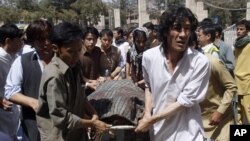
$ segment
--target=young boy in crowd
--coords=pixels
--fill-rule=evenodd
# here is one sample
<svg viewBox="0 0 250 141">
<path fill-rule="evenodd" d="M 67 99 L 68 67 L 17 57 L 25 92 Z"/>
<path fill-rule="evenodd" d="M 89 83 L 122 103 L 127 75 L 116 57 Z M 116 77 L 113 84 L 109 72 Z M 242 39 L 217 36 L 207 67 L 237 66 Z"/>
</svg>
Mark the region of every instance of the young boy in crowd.
<svg viewBox="0 0 250 141">
<path fill-rule="evenodd" d="M 73 25 L 69 23 L 62 23 L 54 27 L 50 39 L 54 53 L 54 57 L 50 63 L 45 69 L 42 75 L 40 88 L 39 95 L 39 106 L 37 112 L 37 121 L 42 141 L 84 141 L 86 138 L 84 130 L 90 127 L 94 127 L 97 134 L 102 132 L 109 128 L 110 126 L 99 120 L 95 110 L 88 102 L 84 93 L 84 88 L 81 84 L 81 77 L 79 66 L 79 60 L 83 43 L 82 38 L 83 38 L 83 34 L 81 30 L 78 26 Z"/>
</svg>

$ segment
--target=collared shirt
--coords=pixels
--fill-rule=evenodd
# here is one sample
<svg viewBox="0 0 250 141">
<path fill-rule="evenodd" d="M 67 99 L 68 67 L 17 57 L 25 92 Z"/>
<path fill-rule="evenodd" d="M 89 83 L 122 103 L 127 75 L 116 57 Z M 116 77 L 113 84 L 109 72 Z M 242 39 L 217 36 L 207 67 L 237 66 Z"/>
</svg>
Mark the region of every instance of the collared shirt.
<svg viewBox="0 0 250 141">
<path fill-rule="evenodd" d="M 11 109 L 12 110 L 6 111 L 0 108 L 0 131 L 5 133 L 6 134 L 7 134 L 14 140 L 16 137 L 17 128 L 19 120 L 19 111 L 16 105 L 14 104 Z M 0 97 L 3 98 L 4 96 L 4 87 L 6 82 L 6 78 L 8 73 L 11 66 L 11 65 L 17 56 L 18 55 L 11 55 L 6 52 L 1 46 L 0 49 Z"/>
<path fill-rule="evenodd" d="M 235 82 L 233 78 L 226 68 L 224 64 L 220 61 L 214 57 L 210 55 L 206 55 L 208 58 L 210 62 L 211 66 L 211 74 L 209 82 L 209 85 L 205 100 L 200 103 L 202 114 L 203 127 L 204 127 L 206 135 L 207 138 L 211 138 L 215 140 L 229 140 L 229 136 L 228 131 L 230 124 L 233 123 L 233 111 L 232 102 L 233 98 L 237 91 L 237 87 Z M 215 126 L 213 125 L 209 125 L 211 116 L 216 111 L 223 114 L 222 121 L 224 122 L 220 122 L 219 125 Z M 216 133 L 219 132 L 219 134 Z M 219 128 L 220 130 L 217 129 Z"/>
<path fill-rule="evenodd" d="M 121 53 L 121 58 L 122 56 L 121 60 L 121 64 L 122 70 L 123 71 L 125 72 L 126 58 L 127 53 L 130 48 L 131 48 L 128 42 L 123 42 L 122 44 L 118 45 L 115 44 L 113 45 L 120 49 Z"/>
<path fill-rule="evenodd" d="M 6 80 L 5 91 L 5 97 L 6 99 L 10 99 L 11 97 L 17 93 L 21 92 L 22 85 L 23 81 L 23 70 L 21 60 L 21 56 L 19 56 L 13 63 L 11 67 Z M 40 59 L 38 54 L 35 50 L 34 53 L 30 59 L 32 60 L 33 59 L 36 57 L 38 58 L 38 61 L 41 71 L 43 71 L 44 67 L 41 60 Z"/>
<path fill-rule="evenodd" d="M 0 49 L 0 67 L 1 65 L 0 70 L 0 97 L 2 97 L 3 99 L 4 95 L 4 88 L 6 81 L 7 75 L 10 69 L 11 65 L 15 59 L 16 59 L 17 55 L 11 55 L 6 52 L 1 46 Z"/>
<path fill-rule="evenodd" d="M 94 48 L 91 53 L 86 51 L 86 49 L 84 46 L 82 49 L 82 55 L 83 55 L 81 59 L 82 66 L 83 70 L 83 74 L 86 78 L 94 80 L 98 78 L 99 76 L 100 59 L 101 55 L 101 49 L 98 47 L 94 47 Z"/>
<path fill-rule="evenodd" d="M 203 47 L 202 46 L 202 50 L 205 52 L 203 53 L 210 54 L 215 57 L 219 59 L 219 51 L 216 46 L 212 43 L 208 44 Z"/>
<path fill-rule="evenodd" d="M 19 55 L 20 55 L 30 52 L 35 51 L 35 47 L 34 49 L 31 45 L 25 44 L 21 49 L 18 54 Z"/>
<path fill-rule="evenodd" d="M 237 87 L 235 81 L 225 67 L 224 63 L 215 58 L 210 55 L 207 55 L 209 59 L 211 66 L 211 73 L 209 86 L 206 97 L 207 97 L 205 101 L 210 102 L 210 107 L 207 107 L 208 110 L 208 108 L 213 109 L 213 113 L 216 110 L 221 113 L 222 113 L 223 115 L 230 105 L 231 106 L 232 101 L 233 97 L 237 92 Z M 208 106 L 208 104 L 204 104 L 207 106 Z M 231 112 L 233 111 L 229 111 L 227 112 Z"/>
<path fill-rule="evenodd" d="M 250 67 L 249 63 L 250 57 L 250 43 L 248 43 L 245 47 L 239 48 L 235 48 L 234 53 L 235 51 L 235 71 L 234 69 L 236 83 L 238 88 L 238 94 L 241 95 L 250 95 Z"/>
<path fill-rule="evenodd" d="M 84 112 L 84 103 L 86 99 L 84 92 L 84 86 L 80 85 L 79 69 L 77 65 L 75 68 L 70 68 L 58 57 L 54 56 L 51 61 L 46 67 L 42 75 L 40 88 L 39 95 L 39 105 L 37 113 L 37 122 L 41 137 L 43 141 L 80 141 L 84 140 L 84 135 L 83 126 L 80 122 L 80 119 L 83 118 Z"/>
<path fill-rule="evenodd" d="M 235 60 L 233 52 L 231 47 L 227 45 L 224 41 L 220 40 L 219 40 L 216 45 L 218 46 L 219 50 L 219 56 L 220 58 L 226 66 L 227 69 L 232 71 L 233 69 L 234 71 L 234 60 Z"/>
<path fill-rule="evenodd" d="M 203 140 L 203 131 L 201 118 L 200 113 L 201 115 L 199 104 L 202 100 L 204 100 L 208 85 L 210 70 L 210 66 L 207 57 L 195 50 L 190 48 L 187 49 L 184 54 L 180 61 L 178 63 L 172 75 L 166 63 L 166 58 L 163 52 L 163 48 L 160 46 L 147 50 L 143 55 L 143 59 L 142 63 L 143 69 L 143 74 L 145 82 L 145 86 L 151 90 L 153 106 L 153 114 L 156 114 L 160 112 L 166 107 L 177 101 L 177 102 L 186 107 L 186 108 L 180 111 L 168 119 L 162 120 L 154 124 L 151 133 L 151 140 L 154 141 L 182 141 L 186 140 L 191 141 L 199 141 Z"/>
<path fill-rule="evenodd" d="M 101 76 L 105 76 L 105 70 L 109 70 L 111 73 L 118 67 L 122 67 L 121 59 L 122 59 L 121 55 L 121 51 L 117 47 L 111 46 L 109 51 L 105 53 L 103 49 L 100 50 L 102 51 L 100 59 L 100 72 Z"/>
</svg>

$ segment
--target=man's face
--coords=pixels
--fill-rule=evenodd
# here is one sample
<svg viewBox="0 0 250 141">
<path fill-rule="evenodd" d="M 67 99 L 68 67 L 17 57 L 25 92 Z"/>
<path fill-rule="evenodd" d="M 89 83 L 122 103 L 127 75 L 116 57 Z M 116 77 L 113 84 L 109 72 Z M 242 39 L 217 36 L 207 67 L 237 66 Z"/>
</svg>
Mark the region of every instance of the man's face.
<svg viewBox="0 0 250 141">
<path fill-rule="evenodd" d="M 113 37 L 114 39 L 118 39 L 120 35 L 118 34 L 117 30 L 114 30 L 113 33 Z"/>
<path fill-rule="evenodd" d="M 112 37 L 105 35 L 104 36 L 100 38 L 101 42 L 101 47 L 105 50 L 109 49 L 111 47 L 112 41 Z"/>
<path fill-rule="evenodd" d="M 51 44 L 48 38 L 49 36 L 48 32 L 46 32 L 45 34 L 44 32 L 44 37 L 40 39 L 35 41 L 35 46 L 34 46 L 36 50 L 39 54 L 40 57 L 51 56 L 53 55 L 53 48 L 52 50 Z"/>
<path fill-rule="evenodd" d="M 133 42 L 133 37 L 132 32 L 130 33 L 129 34 L 127 38 L 128 43 L 129 41 L 129 44 L 132 44 Z"/>
<path fill-rule="evenodd" d="M 89 34 L 85 37 L 84 42 L 84 46 L 87 50 L 88 51 L 92 51 L 94 48 L 97 42 L 97 38 L 94 34 L 90 33 L 87 33 Z"/>
<path fill-rule="evenodd" d="M 81 52 L 82 47 L 83 43 L 82 39 L 79 39 L 75 40 L 68 44 L 64 45 L 60 48 L 58 48 L 58 52 L 57 52 L 59 56 L 59 58 L 61 58 L 68 66 L 72 68 L 73 67 L 76 65 L 80 58 Z"/>
<path fill-rule="evenodd" d="M 134 39 L 134 42 L 136 46 L 139 51 L 143 51 L 146 45 L 146 39 L 145 41 L 144 37 L 139 37 L 141 36 L 137 37 Z"/>
<path fill-rule="evenodd" d="M 182 25 L 178 25 L 178 23 L 174 23 L 172 27 L 171 27 L 169 32 L 169 36 L 167 36 L 167 39 L 168 45 L 172 51 L 182 52 L 186 50 L 188 44 L 189 38 L 191 34 L 191 25 L 188 19 L 186 19 L 180 24 Z"/>
<path fill-rule="evenodd" d="M 237 25 L 237 30 L 236 28 L 237 36 L 238 37 L 243 37 L 247 35 L 248 34 L 248 30 L 246 28 L 244 24 L 239 24 L 241 25 Z"/>
<path fill-rule="evenodd" d="M 203 29 L 200 28 L 198 31 L 197 35 L 197 39 L 198 41 L 200 46 L 203 47 L 208 44 L 209 44 L 210 40 L 210 34 L 206 34 L 208 35 L 204 34 Z"/>
</svg>

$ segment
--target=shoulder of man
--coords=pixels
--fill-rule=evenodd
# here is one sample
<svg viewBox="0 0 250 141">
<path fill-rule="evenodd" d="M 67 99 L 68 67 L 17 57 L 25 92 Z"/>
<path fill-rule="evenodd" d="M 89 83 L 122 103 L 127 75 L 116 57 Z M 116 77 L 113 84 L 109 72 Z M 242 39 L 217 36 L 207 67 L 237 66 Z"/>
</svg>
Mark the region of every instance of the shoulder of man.
<svg viewBox="0 0 250 141">
<path fill-rule="evenodd" d="M 33 54 L 34 56 L 35 52 L 36 51 L 30 51 L 32 52 L 25 53 L 21 55 L 21 59 L 22 61 L 31 60 L 33 58 L 31 58 Z"/>
</svg>

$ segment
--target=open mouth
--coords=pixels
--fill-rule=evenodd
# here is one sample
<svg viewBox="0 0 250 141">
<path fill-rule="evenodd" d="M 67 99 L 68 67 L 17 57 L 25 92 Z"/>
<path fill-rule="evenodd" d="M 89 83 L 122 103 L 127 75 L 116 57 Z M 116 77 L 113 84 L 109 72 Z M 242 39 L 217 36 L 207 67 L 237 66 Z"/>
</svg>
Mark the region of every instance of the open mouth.
<svg viewBox="0 0 250 141">
<path fill-rule="evenodd" d="M 185 41 L 177 41 L 177 44 L 181 45 L 185 45 Z"/>
</svg>

